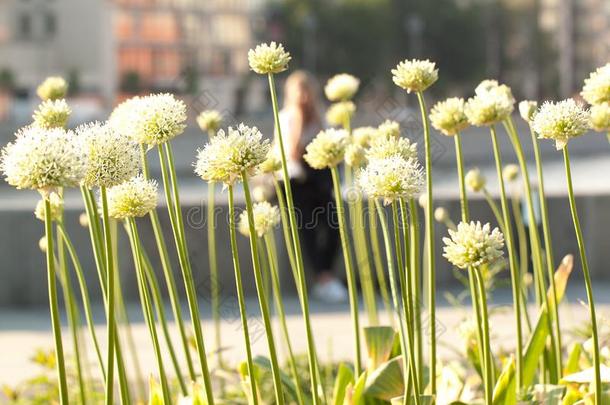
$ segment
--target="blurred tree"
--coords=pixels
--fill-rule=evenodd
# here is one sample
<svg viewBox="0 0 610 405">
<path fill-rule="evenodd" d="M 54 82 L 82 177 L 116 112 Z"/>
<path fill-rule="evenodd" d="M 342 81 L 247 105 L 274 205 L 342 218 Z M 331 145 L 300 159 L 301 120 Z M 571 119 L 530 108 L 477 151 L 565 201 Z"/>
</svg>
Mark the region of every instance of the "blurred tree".
<svg viewBox="0 0 610 405">
<path fill-rule="evenodd" d="M 2 68 L 0 71 L 0 91 L 11 93 L 15 90 L 15 78 L 13 72 L 8 68 Z"/>
<path fill-rule="evenodd" d="M 140 74 L 135 71 L 127 71 L 122 75 L 120 85 L 120 91 L 127 93 L 134 94 L 138 93 L 141 89 L 141 81 Z"/>
<path fill-rule="evenodd" d="M 480 40 L 482 31 L 482 7 L 475 1 L 437 0 L 433 1 L 419 0 L 285 0 L 271 3 L 267 12 L 269 29 L 263 31 L 266 36 L 263 40 L 278 40 L 284 42 L 293 56 L 293 66 L 306 67 L 321 76 L 327 76 L 340 72 L 349 72 L 365 80 L 380 77 L 390 82 L 389 70 L 399 61 L 408 57 L 428 58 L 437 62 L 442 73 L 437 90 L 448 87 L 470 87 L 480 79 L 485 69 L 485 46 Z"/>
<path fill-rule="evenodd" d="M 80 73 L 78 69 L 71 69 L 68 74 L 67 83 L 68 81 L 68 91 L 71 96 L 77 95 L 81 90 L 81 86 Z"/>
</svg>

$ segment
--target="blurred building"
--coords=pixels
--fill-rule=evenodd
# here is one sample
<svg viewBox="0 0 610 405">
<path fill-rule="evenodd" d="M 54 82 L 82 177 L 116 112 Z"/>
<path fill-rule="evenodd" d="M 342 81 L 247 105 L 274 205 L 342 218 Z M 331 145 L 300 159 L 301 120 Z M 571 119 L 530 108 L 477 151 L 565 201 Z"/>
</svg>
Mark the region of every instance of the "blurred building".
<svg viewBox="0 0 610 405">
<path fill-rule="evenodd" d="M 0 71 L 11 77 L 17 90 L 29 94 L 42 79 L 51 74 L 58 74 L 68 78 L 81 91 L 102 95 L 106 103 L 112 103 L 123 93 L 135 93 L 142 89 L 191 91 L 201 77 L 222 80 L 248 71 L 246 52 L 253 43 L 253 29 L 260 7 L 260 1 L 252 0 L 1 0 L 0 5 Z"/>
</svg>

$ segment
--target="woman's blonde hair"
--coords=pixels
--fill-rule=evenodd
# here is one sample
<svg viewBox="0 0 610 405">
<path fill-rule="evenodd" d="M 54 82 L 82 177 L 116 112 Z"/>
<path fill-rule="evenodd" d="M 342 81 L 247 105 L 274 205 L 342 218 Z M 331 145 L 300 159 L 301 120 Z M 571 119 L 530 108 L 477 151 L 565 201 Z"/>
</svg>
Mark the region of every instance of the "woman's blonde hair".
<svg viewBox="0 0 610 405">
<path fill-rule="evenodd" d="M 318 112 L 316 107 L 317 93 L 317 86 L 313 77 L 307 72 L 303 70 L 297 70 L 290 74 L 287 78 L 284 85 L 284 108 L 296 108 L 300 109 L 303 115 L 303 125 L 307 126 L 311 124 L 318 124 L 320 121 Z M 299 91 L 307 93 L 305 98 L 296 98 L 300 95 Z"/>
</svg>

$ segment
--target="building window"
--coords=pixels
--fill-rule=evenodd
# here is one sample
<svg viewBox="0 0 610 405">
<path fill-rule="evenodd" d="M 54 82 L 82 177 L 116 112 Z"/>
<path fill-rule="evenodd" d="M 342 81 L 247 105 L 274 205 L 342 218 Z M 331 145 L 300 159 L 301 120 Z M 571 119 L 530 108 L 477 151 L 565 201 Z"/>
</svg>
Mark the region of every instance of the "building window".
<svg viewBox="0 0 610 405">
<path fill-rule="evenodd" d="M 51 37 L 55 35 L 57 28 L 57 22 L 56 17 L 53 13 L 49 12 L 44 15 L 44 23 L 46 35 L 49 37 Z"/>
<path fill-rule="evenodd" d="M 18 16 L 17 23 L 17 34 L 18 38 L 25 39 L 30 39 L 32 36 L 32 19 L 30 14 L 25 14 L 25 13 Z"/>
</svg>

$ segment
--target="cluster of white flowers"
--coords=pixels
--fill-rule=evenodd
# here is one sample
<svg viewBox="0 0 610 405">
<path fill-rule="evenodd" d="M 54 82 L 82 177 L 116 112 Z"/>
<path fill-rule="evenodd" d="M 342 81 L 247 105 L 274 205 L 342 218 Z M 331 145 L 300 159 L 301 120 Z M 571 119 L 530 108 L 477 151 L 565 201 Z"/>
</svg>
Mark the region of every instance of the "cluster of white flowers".
<svg viewBox="0 0 610 405">
<path fill-rule="evenodd" d="M 80 126 L 76 130 L 83 152 L 87 157 L 87 165 L 82 181 L 85 186 L 90 188 L 97 187 L 111 187 L 120 184 L 137 175 L 141 167 L 141 163 L 138 145 L 129 138 L 124 136 L 105 123 L 94 122 Z"/>
<path fill-rule="evenodd" d="M 569 99 L 558 102 L 545 102 L 535 115 L 531 124 L 533 130 L 537 133 L 540 138 L 555 140 L 557 150 L 564 148 L 570 139 L 584 134 L 590 128 L 590 116 L 589 112 L 572 99 Z"/>
<path fill-rule="evenodd" d="M 56 192 L 51 192 L 48 196 L 50 207 L 51 220 L 55 221 L 59 220 L 63 212 L 63 207 L 64 205 L 63 200 Z M 39 200 L 35 208 L 34 214 L 37 219 L 44 221 L 45 219 L 45 202 L 44 198 Z"/>
<path fill-rule="evenodd" d="M 55 100 L 65 98 L 67 94 L 68 86 L 67 82 L 61 77 L 53 76 L 47 78 L 43 83 L 38 86 L 36 91 L 38 96 L 44 101 L 49 100 Z"/>
<path fill-rule="evenodd" d="M 222 121 L 222 116 L 219 111 L 213 110 L 205 110 L 198 115 L 196 119 L 197 123 L 202 131 L 207 131 L 216 132 L 220 128 Z"/>
<path fill-rule="evenodd" d="M 438 71 L 435 66 L 435 63 L 431 62 L 428 60 L 406 60 L 399 63 L 396 68 L 391 70 L 393 76 L 393 80 L 396 85 L 410 92 L 421 92 L 425 90 L 437 81 L 438 77 Z"/>
<path fill-rule="evenodd" d="M 53 100 L 49 99 L 42 102 L 32 116 L 35 126 L 48 129 L 51 128 L 64 128 L 72 111 L 64 99 Z"/>
<path fill-rule="evenodd" d="M 352 132 L 352 141 L 356 144 L 366 149 L 370 144 L 371 140 L 377 137 L 379 133 L 378 129 L 370 126 L 361 127 L 355 128 Z"/>
<path fill-rule="evenodd" d="M 324 131 L 319 132 L 317 136 L 307 145 L 304 159 L 313 169 L 322 169 L 334 167 L 340 163 L 344 156 L 345 150 L 349 142 L 349 135 L 345 130 L 339 129 L 329 129 Z"/>
<path fill-rule="evenodd" d="M 486 184 L 486 178 L 482 174 L 478 168 L 470 169 L 465 176 L 465 183 L 468 188 L 474 192 L 478 192 L 484 189 Z"/>
<path fill-rule="evenodd" d="M 158 186 L 155 180 L 147 180 L 142 175 L 138 175 L 118 185 L 109 188 L 107 192 L 108 206 L 109 217 L 120 219 L 138 217 L 142 217 L 156 208 L 158 197 Z"/>
<path fill-rule="evenodd" d="M 335 126 L 344 126 L 348 124 L 356 110 L 356 106 L 353 102 L 349 101 L 340 101 L 342 102 L 333 103 L 328 109 L 326 113 L 326 119 L 329 124 Z"/>
<path fill-rule="evenodd" d="M 489 223 L 483 225 L 479 222 L 474 222 L 467 223 L 462 222 L 458 224 L 457 230 L 448 230 L 450 238 L 444 236 L 443 241 L 445 244 L 443 256 L 449 260 L 454 265 L 459 268 L 464 269 L 471 267 L 476 268 L 486 264 L 492 263 L 503 255 L 504 239 L 503 235 L 497 227 L 492 230 Z"/>
<path fill-rule="evenodd" d="M 250 49 L 248 53 L 248 59 L 250 67 L 254 72 L 261 74 L 272 74 L 279 73 L 286 70 L 291 59 L 290 54 L 284 50 L 282 44 L 276 44 L 274 41 L 269 44 L 260 44 L 254 49 Z"/>
<path fill-rule="evenodd" d="M 222 182 L 226 184 L 232 184 L 239 179 L 243 171 L 249 175 L 254 174 L 260 164 L 266 160 L 270 147 L 269 140 L 263 140 L 262 133 L 255 127 L 249 127 L 241 123 L 236 129 L 229 127 L 226 132 L 221 129 L 202 149 L 198 150 L 195 166 L 195 173 L 204 180 L 210 182 Z"/>
<path fill-rule="evenodd" d="M 358 90 L 360 82 L 357 78 L 349 74 L 344 73 L 342 74 L 338 74 L 330 78 L 325 85 L 324 90 L 326 97 L 333 102 L 351 100 Z"/>
<path fill-rule="evenodd" d="M 367 161 L 365 148 L 357 144 L 352 142 L 346 147 L 344 159 L 346 164 L 351 167 L 357 168 L 363 166 Z"/>
<path fill-rule="evenodd" d="M 401 134 L 400 125 L 398 122 L 391 120 L 386 120 L 378 126 L 377 131 L 377 135 L 380 137 L 388 137 L 399 138 Z"/>
<path fill-rule="evenodd" d="M 465 107 L 465 103 L 464 99 L 454 97 L 438 103 L 431 109 L 430 115 L 430 119 L 432 126 L 444 134 L 450 136 L 455 135 L 469 125 L 468 119 L 464 111 Z"/>
<path fill-rule="evenodd" d="M 470 123 L 476 126 L 490 126 L 502 121 L 511 115 L 514 108 L 515 100 L 509 87 L 505 85 L 500 85 L 496 80 L 485 80 L 479 84 L 475 90 L 475 96 L 469 99 L 465 105 L 465 113 Z"/>
<path fill-rule="evenodd" d="M 411 198 L 420 192 L 424 182 L 424 173 L 421 167 L 415 159 L 405 159 L 398 155 L 394 155 L 385 158 L 381 158 L 370 160 L 367 166 L 358 173 L 357 182 L 362 191 L 371 198 L 382 198 L 385 204 L 391 203 L 397 199 L 402 198 Z"/>
<path fill-rule="evenodd" d="M 584 85 L 581 94 L 584 99 L 590 104 L 594 105 L 606 102 L 610 102 L 610 62 L 590 74 L 589 78 L 585 79 Z"/>
<path fill-rule="evenodd" d="M 509 182 L 515 181 L 517 178 L 519 174 L 519 167 L 515 164 L 508 164 L 502 169 L 502 174 L 504 181 Z"/>
<path fill-rule="evenodd" d="M 260 164 L 259 168 L 262 173 L 273 173 L 278 171 L 282 168 L 282 164 L 281 159 L 279 155 L 279 151 L 277 149 L 271 148 L 267 154 L 266 159 Z"/>
<path fill-rule="evenodd" d="M 152 94 L 144 97 L 135 97 L 127 100 L 115 108 L 109 119 L 109 125 L 124 136 L 132 138 L 135 142 L 152 146 L 164 143 L 183 133 L 186 126 L 186 107 L 183 101 L 177 99 L 171 94 Z"/>
<path fill-rule="evenodd" d="M 518 106 L 521 117 L 527 122 L 531 122 L 538 108 L 538 102 L 529 100 L 525 100 L 520 102 Z"/>
<path fill-rule="evenodd" d="M 278 207 L 266 201 L 262 201 L 254 204 L 252 209 L 254 228 L 257 235 L 261 237 L 274 229 L 280 222 L 280 213 Z M 249 231 L 248 212 L 244 210 L 240 215 L 238 226 L 239 231 L 245 236 L 250 236 Z"/>
<path fill-rule="evenodd" d="M 0 160 L 0 168 L 4 174 L 7 182 L 19 189 L 32 189 L 47 192 L 56 187 L 72 187 L 78 185 L 83 177 L 87 164 L 87 156 L 84 152 L 73 132 L 59 128 L 45 129 L 34 126 L 30 126 L 17 131 L 15 140 L 4 147 Z"/>
<path fill-rule="evenodd" d="M 610 132 L 610 103 L 608 102 L 592 105 L 590 110 L 591 122 L 591 126 L 597 131 L 606 131 Z"/>
<path fill-rule="evenodd" d="M 381 159 L 392 156 L 397 155 L 406 160 L 411 159 L 417 159 L 417 144 L 411 142 L 408 138 L 398 137 L 384 137 L 376 137 L 371 141 L 369 149 L 366 152 L 366 156 L 368 160 Z"/>
</svg>

